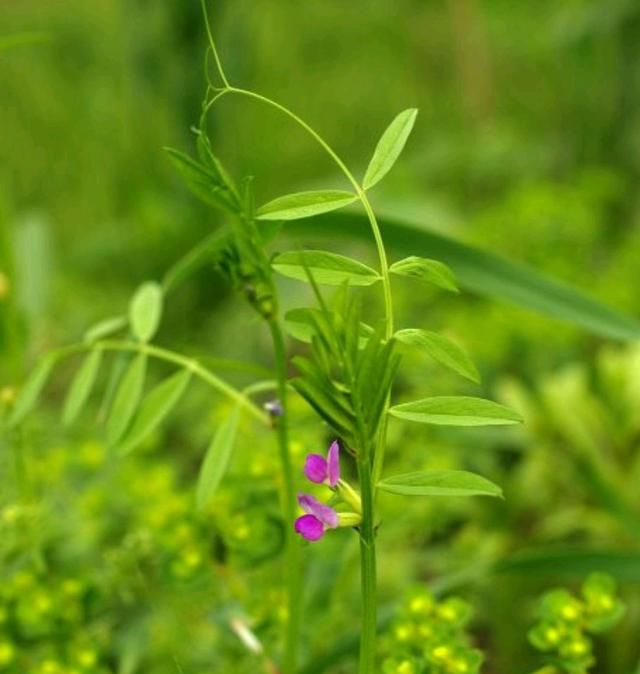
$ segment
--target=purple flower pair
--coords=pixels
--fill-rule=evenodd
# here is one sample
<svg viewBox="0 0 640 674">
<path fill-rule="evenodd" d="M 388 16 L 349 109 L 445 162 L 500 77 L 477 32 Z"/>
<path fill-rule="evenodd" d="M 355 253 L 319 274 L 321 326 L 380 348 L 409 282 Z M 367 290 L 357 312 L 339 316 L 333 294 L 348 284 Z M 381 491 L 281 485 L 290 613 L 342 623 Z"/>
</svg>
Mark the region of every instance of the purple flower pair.
<svg viewBox="0 0 640 674">
<path fill-rule="evenodd" d="M 313 542 L 320 540 L 324 535 L 327 529 L 336 529 L 339 525 L 339 515 L 334 509 L 320 502 L 311 495 L 302 494 L 298 495 L 298 503 L 305 513 L 295 521 L 295 531 L 308 541 Z M 318 454 L 309 454 L 306 458 L 304 469 L 305 476 L 312 482 L 319 484 L 325 484 L 334 489 L 340 480 L 339 443 L 335 440 L 330 447 L 326 458 Z"/>
</svg>

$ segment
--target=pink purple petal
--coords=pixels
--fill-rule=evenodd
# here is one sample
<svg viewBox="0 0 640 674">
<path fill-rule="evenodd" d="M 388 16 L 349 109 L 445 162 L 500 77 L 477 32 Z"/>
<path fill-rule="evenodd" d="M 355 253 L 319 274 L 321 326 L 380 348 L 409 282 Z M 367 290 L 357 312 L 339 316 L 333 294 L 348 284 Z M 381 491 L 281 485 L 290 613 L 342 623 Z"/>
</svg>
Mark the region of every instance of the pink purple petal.
<svg viewBox="0 0 640 674">
<path fill-rule="evenodd" d="M 312 482 L 320 484 L 324 482 L 327 478 L 328 472 L 328 466 L 325 458 L 317 454 L 309 454 L 306 458 L 304 469 L 305 476 Z"/>
<path fill-rule="evenodd" d="M 320 521 L 324 525 L 329 528 L 337 528 L 339 521 L 337 512 L 331 507 L 321 503 L 311 496 L 304 494 L 298 494 L 298 501 L 301 508 L 307 513 L 312 515 Z"/>
<path fill-rule="evenodd" d="M 339 453 L 340 451 L 338 442 L 334 441 L 331 445 L 328 451 L 327 464 L 328 483 L 331 488 L 335 487 L 340 478 L 340 472 Z"/>
<path fill-rule="evenodd" d="M 295 531 L 304 537 L 307 541 L 314 542 L 319 540 L 323 537 L 325 530 L 323 523 L 311 514 L 307 514 L 298 518 L 295 523 Z"/>
</svg>

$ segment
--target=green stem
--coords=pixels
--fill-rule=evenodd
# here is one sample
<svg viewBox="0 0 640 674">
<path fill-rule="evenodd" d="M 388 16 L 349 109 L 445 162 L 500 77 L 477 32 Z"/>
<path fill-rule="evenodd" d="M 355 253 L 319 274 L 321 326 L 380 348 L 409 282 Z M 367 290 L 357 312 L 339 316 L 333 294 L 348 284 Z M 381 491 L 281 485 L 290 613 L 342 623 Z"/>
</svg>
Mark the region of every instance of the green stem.
<svg viewBox="0 0 640 674">
<path fill-rule="evenodd" d="M 198 378 L 219 392 L 233 400 L 264 425 L 269 425 L 269 416 L 245 395 L 204 367 L 196 360 L 175 352 L 149 344 L 114 340 L 104 340 L 93 343 L 87 343 L 71 345 L 58 350 L 54 354 L 55 359 L 60 359 L 95 348 L 99 348 L 109 351 L 142 353 L 163 361 L 172 363 L 189 370 Z"/>
<path fill-rule="evenodd" d="M 297 667 L 302 613 L 301 586 L 300 548 L 296 539 L 293 524 L 296 514 L 296 498 L 295 483 L 289 447 L 288 427 L 289 423 L 287 377 L 287 355 L 282 330 L 277 318 L 272 318 L 269 323 L 274 350 L 278 397 L 283 410 L 283 416 L 276 418 L 276 427 L 284 487 L 282 493 L 286 532 L 285 553 L 285 569 L 287 596 L 287 620 L 285 632 L 283 666 L 283 674 L 295 674 Z"/>
<path fill-rule="evenodd" d="M 361 489 L 362 507 L 362 523 L 360 529 L 361 590 L 362 598 L 362 615 L 359 670 L 360 674 L 373 674 L 375 670 L 377 618 L 377 607 L 376 588 L 377 584 L 376 563 L 374 494 L 369 457 L 365 455 L 358 459 L 358 470 Z"/>
</svg>

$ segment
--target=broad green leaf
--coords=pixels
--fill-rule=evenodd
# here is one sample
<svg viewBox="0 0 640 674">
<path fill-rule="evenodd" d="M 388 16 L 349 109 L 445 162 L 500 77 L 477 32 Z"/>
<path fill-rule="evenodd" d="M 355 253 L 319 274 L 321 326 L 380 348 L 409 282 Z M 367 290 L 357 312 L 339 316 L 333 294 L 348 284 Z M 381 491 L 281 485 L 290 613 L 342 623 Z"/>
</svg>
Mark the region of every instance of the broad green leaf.
<svg viewBox="0 0 640 674">
<path fill-rule="evenodd" d="M 623 582 L 640 583 L 640 549 L 627 549 L 547 546 L 533 549 L 520 551 L 496 564 L 493 571 L 498 573 L 532 575 L 544 577 L 580 579 L 592 572 L 601 572 L 606 573 Z"/>
<path fill-rule="evenodd" d="M 293 220 L 305 218 L 335 210 L 343 207 L 356 201 L 358 197 L 354 193 L 341 190 L 326 190 L 295 193 L 280 197 L 260 207 L 256 214 L 257 219 L 264 220 Z"/>
<path fill-rule="evenodd" d="M 388 249 L 398 255 L 416 255 L 432 256 L 447 264 L 454 272 L 462 287 L 478 295 L 503 301 L 582 328 L 593 334 L 623 341 L 635 341 L 640 339 L 640 324 L 638 320 L 597 301 L 572 286 L 524 265 L 427 229 L 425 225 L 413 224 L 389 218 L 380 218 L 379 223 Z M 342 212 L 291 223 L 287 227 L 287 232 L 293 236 L 325 238 L 333 243 L 340 238 L 354 239 L 367 242 L 371 241 L 370 224 L 363 214 Z"/>
<path fill-rule="evenodd" d="M 239 408 L 235 408 L 217 430 L 208 449 L 199 474 L 196 493 L 196 503 L 199 510 L 206 508 L 213 498 L 218 487 L 229 465 L 231 455 L 237 433 L 239 418 Z"/>
<path fill-rule="evenodd" d="M 365 190 L 370 188 L 380 181 L 388 172 L 392 168 L 402 151 L 414 125 L 418 109 L 407 109 L 396 116 L 383 134 L 378 143 L 363 179 L 363 186 Z"/>
<path fill-rule="evenodd" d="M 84 341 L 90 343 L 112 335 L 122 330 L 126 327 L 128 322 L 126 316 L 116 316 L 99 322 L 87 330 L 84 336 Z"/>
<path fill-rule="evenodd" d="M 456 344 L 440 334 L 430 331 L 418 329 L 404 329 L 395 333 L 394 338 L 401 343 L 422 348 L 430 357 L 459 374 L 477 383 L 480 379 L 478 371 L 466 352 Z"/>
<path fill-rule="evenodd" d="M 102 358 L 102 349 L 98 348 L 93 350 L 88 354 L 74 378 L 65 401 L 63 412 L 63 423 L 67 425 L 73 422 L 82 408 L 89 396 L 93 387 Z"/>
<path fill-rule="evenodd" d="M 395 263 L 390 267 L 389 271 L 395 274 L 419 279 L 430 283 L 446 290 L 454 292 L 458 292 L 455 277 L 452 271 L 444 264 L 438 261 L 414 256 L 411 256 Z"/>
<path fill-rule="evenodd" d="M 132 333 L 140 342 L 148 342 L 155 335 L 161 320 L 163 305 L 163 292 L 161 286 L 154 282 L 146 282 L 140 286 L 134 295 L 131 302 L 129 312 L 129 317 Z"/>
<path fill-rule="evenodd" d="M 191 378 L 191 370 L 181 370 L 163 381 L 152 389 L 141 405 L 138 413 L 129 431 L 122 442 L 120 448 L 120 452 L 123 456 L 134 450 L 148 435 L 153 432 L 156 428 L 177 404 L 184 392 Z"/>
<path fill-rule="evenodd" d="M 145 354 L 139 354 L 129 365 L 118 387 L 108 419 L 106 432 L 107 444 L 113 446 L 118 442 L 128 427 L 130 422 L 138 407 L 143 389 L 146 370 L 146 364 L 147 360 Z"/>
<path fill-rule="evenodd" d="M 22 421 L 31 411 L 36 403 L 41 392 L 51 372 L 56 361 L 55 356 L 51 354 L 44 357 L 36 367 L 23 386 L 17 398 L 8 422 L 10 426 L 16 425 Z"/>
<path fill-rule="evenodd" d="M 494 402 L 480 398 L 470 397 L 442 396 L 415 401 L 394 406 L 388 411 L 393 417 L 428 424 L 462 426 L 509 425 L 523 422 L 521 416 L 513 410 Z"/>
<path fill-rule="evenodd" d="M 466 471 L 448 470 L 446 471 L 437 471 L 415 472 L 389 477 L 378 483 L 378 487 L 382 490 L 393 494 L 427 496 L 469 496 L 480 495 L 496 497 L 502 497 L 502 489 L 482 476 Z"/>
<path fill-rule="evenodd" d="M 304 250 L 287 252 L 280 254 L 273 260 L 272 265 L 277 272 L 287 277 L 302 281 L 309 282 L 309 274 L 317 284 L 333 285 L 341 285 L 345 283 L 354 286 L 367 286 L 378 282 L 381 278 L 377 271 L 353 259 L 337 254 L 316 250 Z"/>
</svg>

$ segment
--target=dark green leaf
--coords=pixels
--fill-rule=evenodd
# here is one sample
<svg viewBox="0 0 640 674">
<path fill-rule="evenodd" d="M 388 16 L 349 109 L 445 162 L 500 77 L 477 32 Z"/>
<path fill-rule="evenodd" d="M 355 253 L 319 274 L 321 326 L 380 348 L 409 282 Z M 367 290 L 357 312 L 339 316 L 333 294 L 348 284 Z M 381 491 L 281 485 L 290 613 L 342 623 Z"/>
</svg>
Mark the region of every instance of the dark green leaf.
<svg viewBox="0 0 640 674">
<path fill-rule="evenodd" d="M 394 339 L 402 343 L 419 347 L 435 360 L 461 375 L 477 383 L 480 378 L 478 371 L 466 352 L 453 342 L 438 333 L 419 329 L 404 329 L 395 333 Z"/>
<path fill-rule="evenodd" d="M 480 495 L 496 497 L 502 497 L 502 489 L 485 478 L 472 472 L 449 470 L 447 471 L 436 471 L 416 472 L 393 476 L 379 482 L 378 487 L 382 490 L 393 494 L 425 496 L 469 496 Z"/>
<path fill-rule="evenodd" d="M 134 450 L 158 426 L 177 404 L 184 392 L 191 378 L 191 372 L 187 370 L 181 370 L 154 387 L 150 392 L 141 405 L 137 416 L 130 430 L 122 442 L 120 449 L 121 454 L 127 454 Z"/>
<path fill-rule="evenodd" d="M 363 179 L 363 186 L 365 190 L 370 188 L 380 181 L 388 172 L 392 168 L 402 151 L 414 125 L 418 109 L 407 109 L 396 116 L 383 134 L 378 143 Z"/>
<path fill-rule="evenodd" d="M 341 190 L 326 190 L 322 191 L 312 191 L 296 193 L 280 197 L 264 205 L 258 209 L 256 216 L 258 220 L 293 220 L 305 218 L 335 210 L 343 207 L 356 201 L 358 197 L 353 193 Z"/>
<path fill-rule="evenodd" d="M 148 342 L 155 334 L 159 326 L 162 314 L 163 304 L 163 292 L 161 286 L 154 282 L 146 282 L 140 286 L 134 295 L 130 304 L 129 317 L 132 333 L 140 342 Z"/>
<path fill-rule="evenodd" d="M 430 283 L 446 290 L 454 292 L 458 292 L 455 277 L 452 271 L 444 264 L 438 261 L 414 256 L 412 256 L 394 263 L 390 268 L 390 272 L 395 274 L 419 279 Z"/>
<path fill-rule="evenodd" d="M 388 249 L 399 255 L 412 255 L 416 253 L 435 257 L 450 266 L 463 287 L 474 293 L 504 301 L 580 327 L 594 334 L 624 341 L 640 340 L 640 324 L 637 320 L 596 301 L 570 285 L 544 275 L 524 265 L 512 262 L 493 253 L 476 248 L 418 226 L 387 218 L 381 218 L 380 223 Z M 341 236 L 371 242 L 370 224 L 364 214 L 345 213 L 327 214 L 311 219 L 288 224 L 287 231 L 292 235 L 325 237 L 333 242 Z"/>
<path fill-rule="evenodd" d="M 102 358 L 102 349 L 96 348 L 85 358 L 72 383 L 65 401 L 63 412 L 63 424 L 69 424 L 73 422 L 82 408 L 89 396 L 93 387 Z"/>
<path fill-rule="evenodd" d="M 224 422 L 218 428 L 208 449 L 199 474 L 196 493 L 197 509 L 202 510 L 210 503 L 228 467 L 237 432 L 239 417 L 239 409 L 235 408 Z"/>
<path fill-rule="evenodd" d="M 56 361 L 55 355 L 48 355 L 43 358 L 33 371 L 22 388 L 17 398 L 8 422 L 10 426 L 17 425 L 30 413 L 37 401 L 41 391 L 47 380 Z"/>
<path fill-rule="evenodd" d="M 513 410 L 491 401 L 479 398 L 460 396 L 444 396 L 424 399 L 394 406 L 389 411 L 392 416 L 402 419 L 428 424 L 462 426 L 509 425 L 523 422 L 521 416 Z"/>
<path fill-rule="evenodd" d="M 334 285 L 341 285 L 345 283 L 354 286 L 367 286 L 378 282 L 381 278 L 377 271 L 353 259 L 340 255 L 324 251 L 310 250 L 285 252 L 279 255 L 272 262 L 273 268 L 279 273 L 293 279 L 309 282 L 309 274 L 317 284 Z"/>
<path fill-rule="evenodd" d="M 146 371 L 146 358 L 145 354 L 139 354 L 129 365 L 118 387 L 109 416 L 107 424 L 107 444 L 113 446 L 118 442 L 127 429 L 132 418 L 136 411 L 141 397 Z"/>
</svg>

